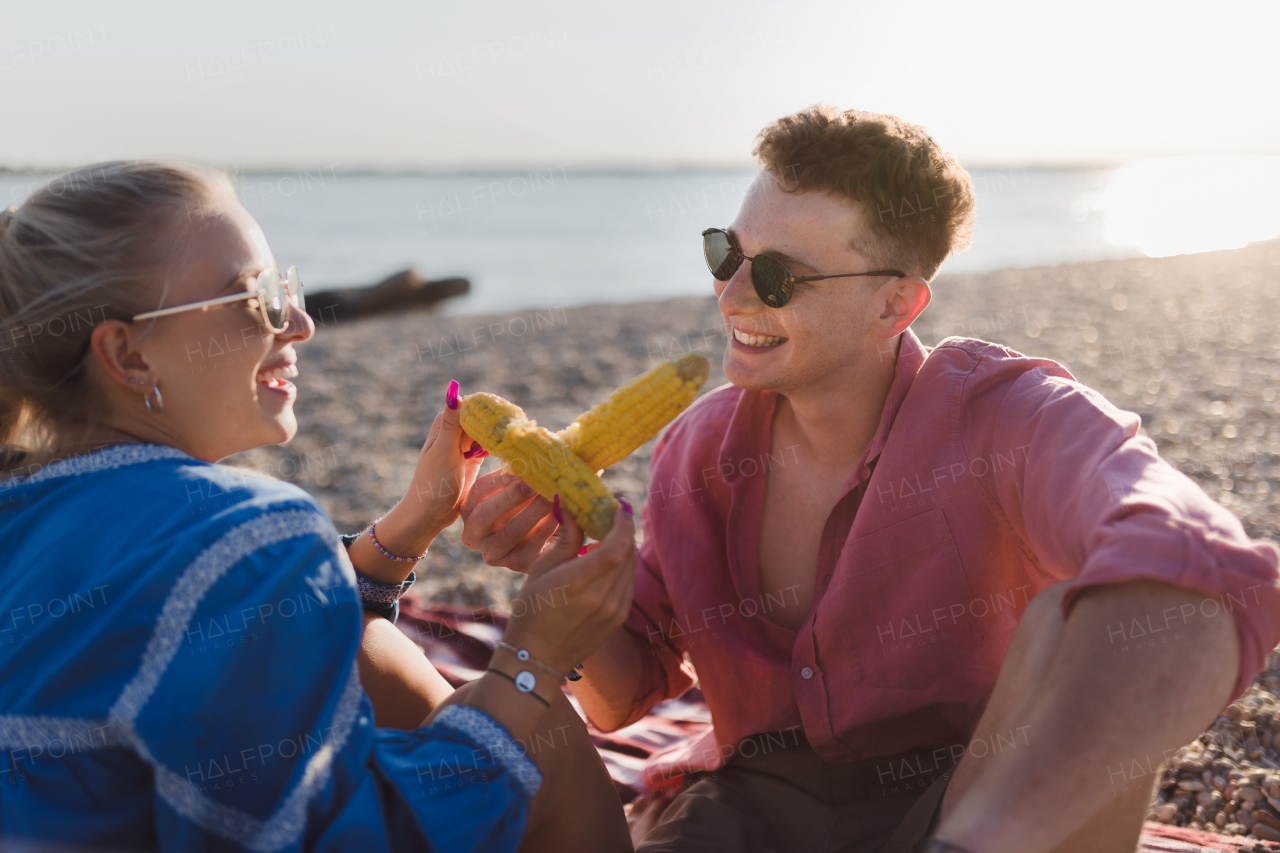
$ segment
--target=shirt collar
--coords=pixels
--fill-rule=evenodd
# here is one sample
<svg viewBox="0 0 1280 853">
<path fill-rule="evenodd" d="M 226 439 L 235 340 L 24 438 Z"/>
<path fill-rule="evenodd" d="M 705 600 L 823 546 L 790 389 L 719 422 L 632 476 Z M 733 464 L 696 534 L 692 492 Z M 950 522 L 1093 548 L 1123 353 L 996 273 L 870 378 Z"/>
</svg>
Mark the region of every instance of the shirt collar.
<svg viewBox="0 0 1280 853">
<path fill-rule="evenodd" d="M 877 458 L 887 441 L 892 426 L 915 377 L 929 352 L 909 326 L 901 335 L 894 367 L 894 377 L 888 391 L 878 427 L 854 473 L 852 482 L 857 482 L 869 476 L 871 462 Z M 752 454 L 752 449 L 762 442 L 767 449 L 767 437 L 778 395 L 770 391 L 745 391 L 739 399 L 720 448 L 721 470 L 735 470 L 734 460 L 739 456 Z"/>
<path fill-rule="evenodd" d="M 859 474 L 863 474 L 863 468 L 878 456 L 886 443 L 892 426 L 915 377 L 928 354 L 928 348 L 924 347 L 909 326 L 900 337 L 901 342 L 895 364 L 895 374 L 886 398 L 878 428 L 870 443 L 859 467 Z"/>
</svg>

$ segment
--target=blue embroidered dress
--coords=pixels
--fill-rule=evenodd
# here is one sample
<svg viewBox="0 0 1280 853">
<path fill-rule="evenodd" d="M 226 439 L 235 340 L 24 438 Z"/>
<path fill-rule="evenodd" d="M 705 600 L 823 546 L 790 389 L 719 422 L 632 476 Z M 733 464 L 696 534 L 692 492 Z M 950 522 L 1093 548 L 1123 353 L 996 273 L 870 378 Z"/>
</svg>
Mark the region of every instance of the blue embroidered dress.
<svg viewBox="0 0 1280 853">
<path fill-rule="evenodd" d="M 127 444 L 57 463 L 35 474 L 0 484 L 0 835 L 124 849 L 285 851 L 514 850 L 542 775 L 503 728 L 478 709 L 450 705 L 425 730 L 378 730 L 355 667 L 362 620 L 355 575 L 328 516 L 303 490 L 241 470 L 200 462 L 173 448 Z"/>
</svg>

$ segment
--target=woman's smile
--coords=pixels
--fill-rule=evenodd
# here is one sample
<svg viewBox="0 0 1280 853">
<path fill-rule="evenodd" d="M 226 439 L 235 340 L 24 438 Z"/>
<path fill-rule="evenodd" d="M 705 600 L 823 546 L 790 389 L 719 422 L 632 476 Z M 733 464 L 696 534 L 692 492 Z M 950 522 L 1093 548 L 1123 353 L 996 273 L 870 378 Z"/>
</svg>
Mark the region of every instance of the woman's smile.
<svg viewBox="0 0 1280 853">
<path fill-rule="evenodd" d="M 287 380 L 299 375 L 295 360 L 285 360 L 263 367 L 256 375 L 256 381 L 259 386 L 273 392 L 291 397 L 296 397 L 296 386 Z"/>
</svg>

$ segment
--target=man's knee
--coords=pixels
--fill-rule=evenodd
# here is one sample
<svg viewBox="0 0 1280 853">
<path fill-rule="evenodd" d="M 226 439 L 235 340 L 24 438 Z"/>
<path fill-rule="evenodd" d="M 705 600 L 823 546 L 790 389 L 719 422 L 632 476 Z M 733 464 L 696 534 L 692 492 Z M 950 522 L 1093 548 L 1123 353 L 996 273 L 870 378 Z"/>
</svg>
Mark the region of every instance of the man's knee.
<svg viewBox="0 0 1280 853">
<path fill-rule="evenodd" d="M 1019 622 L 1020 627 L 1026 625 L 1037 629 L 1062 627 L 1063 622 L 1061 611 L 1061 604 L 1071 580 L 1067 579 L 1048 586 L 1030 600 Z"/>
<path fill-rule="evenodd" d="M 1012 641 L 1002 672 L 1012 667 L 1011 676 L 1021 683 L 1033 679 L 1048 665 L 1064 626 L 1061 610 L 1061 605 L 1069 581 L 1062 581 L 1045 588 L 1029 602 L 1022 615 Z"/>
</svg>

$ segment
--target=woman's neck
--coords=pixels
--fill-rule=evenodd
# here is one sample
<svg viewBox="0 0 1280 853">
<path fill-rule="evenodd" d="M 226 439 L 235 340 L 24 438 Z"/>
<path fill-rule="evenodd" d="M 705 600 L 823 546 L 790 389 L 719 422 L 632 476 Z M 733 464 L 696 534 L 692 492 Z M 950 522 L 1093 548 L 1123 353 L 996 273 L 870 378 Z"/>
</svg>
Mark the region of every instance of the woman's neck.
<svg viewBox="0 0 1280 853">
<path fill-rule="evenodd" d="M 81 427 L 78 438 L 69 441 L 65 440 L 57 441 L 43 453 L 38 453 L 40 464 L 47 465 L 64 459 L 91 454 L 110 447 L 128 444 L 145 444 L 154 443 L 146 439 L 107 425 L 99 425 L 89 428 Z M 57 432 L 62 436 L 75 435 L 71 429 Z"/>
</svg>

